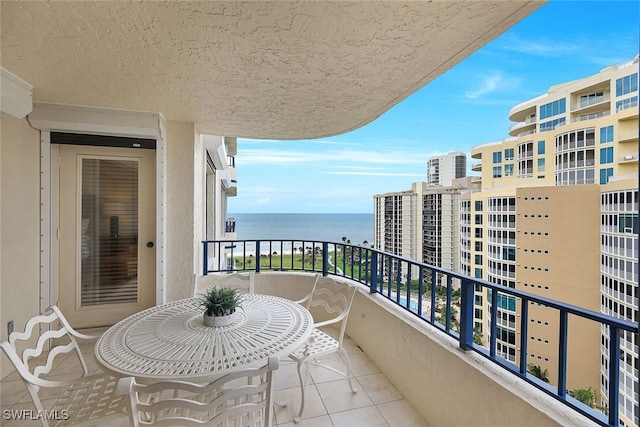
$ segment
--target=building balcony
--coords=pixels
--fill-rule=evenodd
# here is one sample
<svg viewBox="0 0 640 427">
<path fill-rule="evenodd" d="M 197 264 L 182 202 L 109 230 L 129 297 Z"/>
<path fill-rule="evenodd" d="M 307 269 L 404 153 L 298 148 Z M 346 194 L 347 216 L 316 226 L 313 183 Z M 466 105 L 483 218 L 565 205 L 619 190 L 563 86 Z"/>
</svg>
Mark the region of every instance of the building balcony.
<svg viewBox="0 0 640 427">
<path fill-rule="evenodd" d="M 617 417 L 604 415 L 569 397 L 555 386 L 539 380 L 521 368 L 500 358 L 495 352 L 495 339 L 476 345 L 467 326 L 471 317 L 465 307 L 474 308 L 473 290 L 477 285 L 501 290 L 492 294 L 497 298 L 499 293 L 511 293 L 522 298 L 522 326 L 528 323 L 526 307 L 531 303 L 548 305 L 559 310 L 567 328 L 566 318 L 569 314 L 607 324 L 611 328 L 638 331 L 637 325 L 559 303 L 397 257 L 364 247 L 337 243 L 305 242 L 311 249 L 306 254 L 309 258 L 297 267 L 293 263 L 295 252 L 288 249 L 303 246 L 296 241 L 219 241 L 204 243 L 204 255 L 226 253 L 225 265 L 232 265 L 236 270 L 255 270 L 255 292 L 299 300 L 310 290 L 316 274 L 330 274 L 338 280 L 356 283 L 359 288 L 353 303 L 346 331 L 348 338 L 345 345 L 352 361 L 357 393 L 351 393 L 344 380 L 322 370 L 312 370 L 305 413 L 300 425 L 333 426 L 355 425 L 408 426 L 512 426 L 516 420 L 526 420 L 526 425 L 545 426 L 579 426 L 618 425 Z M 289 405 L 275 409 L 276 425 L 293 427 L 294 412 L 300 403 L 294 364 L 283 363 L 276 375 L 276 401 L 287 401 Z M 17 374 L 13 373 L 2 379 L 2 409 L 9 411 L 30 409 L 26 390 Z M 400 281 L 369 273 L 397 263 L 409 276 L 416 267 L 419 274 L 412 275 L 422 284 L 417 291 L 401 290 Z M 427 277 L 435 278 L 438 273 L 461 280 L 460 299 L 456 299 L 449 279 L 442 306 L 435 291 L 427 297 Z M 248 251 L 259 260 L 261 251 L 272 253 L 275 244 L 280 256 L 269 257 L 257 264 L 245 264 Z M 122 417 L 99 425 L 127 425 L 127 417 Z M 618 357 L 613 357 L 610 368 L 616 372 Z M 219 270 L 221 265 L 212 258 L 208 264 Z M 92 347 L 85 350 L 94 367 Z M 447 320 L 441 324 L 435 314 L 439 311 Z M 452 307 L 458 307 L 459 316 L 451 316 Z M 552 383 L 566 381 L 561 373 Z M 227 246 L 236 247 L 236 251 L 220 251 Z M 20 422 L 6 422 L 5 426 L 21 425 Z M 453 324 L 454 317 L 460 325 L 457 332 Z M 526 339 L 520 343 L 526 356 Z"/>
<path fill-rule="evenodd" d="M 528 120 L 528 121 L 516 123 L 512 125 L 509 129 L 509 135 L 514 137 L 523 136 L 529 134 L 535 133 L 536 127 L 536 120 Z"/>
<path fill-rule="evenodd" d="M 618 163 L 637 163 L 639 158 L 639 157 L 638 153 L 629 153 L 619 156 L 618 161 Z"/>
<path fill-rule="evenodd" d="M 218 172 L 224 192 L 229 196 L 237 196 L 237 172 L 236 168 L 230 167 Z"/>
<path fill-rule="evenodd" d="M 233 241 L 235 249 L 226 253 L 219 248 L 231 242 L 204 242 L 204 253 L 223 254 L 223 259 L 208 258 L 204 273 L 227 270 L 256 271 L 256 291 L 295 299 L 305 294 L 313 281 L 314 274 L 332 275 L 337 280 L 356 282 L 359 286 L 347 327 L 347 333 L 353 343 L 379 372 L 420 416 L 427 426 L 479 425 L 478 414 L 482 414 L 482 425 L 513 425 L 513 418 L 505 417 L 505 411 L 533 421 L 532 425 L 619 425 L 617 410 L 606 414 L 593 409 L 570 397 L 570 384 L 576 379 L 568 379 L 567 369 L 579 372 L 564 345 L 557 348 L 559 364 L 546 384 L 528 372 L 529 366 L 527 325 L 535 320 L 529 314 L 529 306 L 542 306 L 558 312 L 560 343 L 576 333 L 574 322 L 566 323 L 568 316 L 594 322 L 597 329 L 609 327 L 611 340 L 608 372 L 622 372 L 621 362 L 615 351 L 620 349 L 619 332 L 625 330 L 638 332 L 638 324 L 576 307 L 369 248 L 329 242 L 303 242 L 308 249 L 303 253 L 289 250 L 301 246 L 300 241 Z M 493 308 L 498 306 L 497 299 L 509 295 L 519 313 L 516 322 L 519 328 L 515 344 L 518 350 L 514 359 L 504 360 L 497 347 L 498 309 L 488 311 L 485 325 L 489 325 L 481 337 L 475 336 L 474 299 L 481 291 Z M 609 391 L 598 397 L 618 407 L 619 378 L 615 375 L 608 379 L 611 385 Z M 599 360 L 601 347 L 595 345 L 594 354 Z M 278 248 L 278 256 L 259 256 L 273 253 L 274 246 Z M 353 402 L 356 397 L 342 394 L 342 398 Z M 436 291 L 438 284 L 444 284 L 445 289 Z M 599 384 L 593 384 L 600 394 Z"/>
<path fill-rule="evenodd" d="M 583 101 L 571 106 L 570 112 L 573 114 L 590 114 L 595 112 L 604 111 L 610 111 L 610 95 L 608 93 L 601 96 L 593 97 Z"/>
<path fill-rule="evenodd" d="M 638 119 L 639 115 L 638 101 L 634 99 L 634 101 L 626 104 L 619 107 L 617 111 L 619 121 L 626 121 L 631 120 Z"/>
<path fill-rule="evenodd" d="M 535 98 L 525 101 L 511 108 L 508 116 L 510 121 L 519 122 L 524 122 L 526 118 L 536 114 L 539 101 L 543 98 L 547 96 L 547 94 L 544 94 Z"/>
<path fill-rule="evenodd" d="M 638 142 L 639 134 L 638 128 L 630 130 L 620 131 L 618 137 L 618 142 L 620 143 L 631 142 Z"/>
<path fill-rule="evenodd" d="M 476 162 L 471 165 L 471 170 L 475 172 L 481 172 L 482 170 L 482 162 Z"/>
</svg>

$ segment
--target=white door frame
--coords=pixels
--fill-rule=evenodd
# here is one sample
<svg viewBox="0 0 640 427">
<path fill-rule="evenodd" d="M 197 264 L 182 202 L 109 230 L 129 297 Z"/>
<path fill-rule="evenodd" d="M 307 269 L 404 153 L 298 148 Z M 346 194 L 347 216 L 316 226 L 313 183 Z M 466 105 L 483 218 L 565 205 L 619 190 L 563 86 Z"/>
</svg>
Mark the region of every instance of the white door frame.
<svg viewBox="0 0 640 427">
<path fill-rule="evenodd" d="M 52 277 L 57 264 L 52 257 L 57 256 L 57 252 L 52 250 L 52 246 L 57 239 L 57 230 L 51 229 L 57 218 L 52 217 L 58 213 L 52 212 L 52 179 L 57 179 L 52 172 L 54 163 L 59 159 L 53 158 L 50 142 L 50 132 L 84 133 L 101 135 L 156 139 L 156 230 L 155 234 L 156 256 L 155 276 L 156 282 L 156 304 L 165 303 L 167 292 L 165 284 L 165 252 L 164 247 L 166 204 L 165 196 L 166 156 L 165 138 L 166 134 L 166 122 L 162 114 L 134 111 L 44 103 L 34 103 L 33 112 L 28 116 L 31 126 L 41 131 L 40 192 L 41 205 L 40 216 L 40 308 L 42 312 L 51 305 L 57 303 L 58 289 L 53 289 Z"/>
</svg>

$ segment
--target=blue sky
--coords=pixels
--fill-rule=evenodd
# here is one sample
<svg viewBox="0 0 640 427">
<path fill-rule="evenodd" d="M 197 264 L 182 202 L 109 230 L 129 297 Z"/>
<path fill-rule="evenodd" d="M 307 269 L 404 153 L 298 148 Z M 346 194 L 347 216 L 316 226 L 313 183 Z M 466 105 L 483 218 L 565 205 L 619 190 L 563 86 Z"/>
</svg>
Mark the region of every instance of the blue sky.
<svg viewBox="0 0 640 427">
<path fill-rule="evenodd" d="M 473 146 L 506 138 L 512 122 L 507 119 L 511 107 L 546 92 L 550 86 L 595 74 L 605 67 L 630 61 L 639 51 L 640 1 L 550 1 L 486 46 L 366 126 L 343 135 L 307 141 L 284 141 L 239 139 L 236 160 L 238 171 L 238 195 L 229 199 L 228 213 L 373 213 L 373 194 L 409 190 L 413 182 L 426 180 L 426 161 L 428 157 L 454 151 L 470 153 Z"/>
</svg>

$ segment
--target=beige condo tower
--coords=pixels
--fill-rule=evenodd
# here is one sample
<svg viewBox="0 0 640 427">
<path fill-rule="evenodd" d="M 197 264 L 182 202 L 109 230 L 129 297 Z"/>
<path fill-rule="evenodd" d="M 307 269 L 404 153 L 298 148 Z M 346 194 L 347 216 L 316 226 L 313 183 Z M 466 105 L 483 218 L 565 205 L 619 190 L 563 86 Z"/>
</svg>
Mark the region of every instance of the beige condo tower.
<svg viewBox="0 0 640 427">
<path fill-rule="evenodd" d="M 473 171 L 481 172 L 481 191 L 467 194 L 461 206 L 462 246 L 470 250 L 461 254 L 462 270 L 472 276 L 638 323 L 638 59 L 637 55 L 632 61 L 621 65 L 607 67 L 595 75 L 550 87 L 547 93 L 517 105 L 510 110 L 509 119 L 515 122 L 509 130 L 510 138 L 472 148 Z M 571 331 L 568 340 L 567 383 L 569 390 L 592 388 L 595 392 L 595 405 L 607 408 L 609 331 L 587 326 L 570 317 Z M 527 363 L 547 372 L 551 385 L 558 380 L 558 313 L 532 304 L 529 310 Z M 620 416 L 622 426 L 638 426 L 638 336 L 624 332 L 621 338 Z M 497 353 L 515 363 L 519 357 L 519 301 L 498 297 Z M 485 340 L 489 338 L 488 312 L 491 300 L 489 294 L 476 294 L 476 327 L 481 328 Z"/>
</svg>

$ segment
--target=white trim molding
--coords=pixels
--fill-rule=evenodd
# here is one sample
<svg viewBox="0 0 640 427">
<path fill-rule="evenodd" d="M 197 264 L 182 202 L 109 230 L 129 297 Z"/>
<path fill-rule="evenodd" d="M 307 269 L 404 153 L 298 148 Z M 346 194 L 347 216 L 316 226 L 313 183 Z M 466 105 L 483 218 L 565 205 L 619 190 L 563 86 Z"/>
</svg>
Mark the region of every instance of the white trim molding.
<svg viewBox="0 0 640 427">
<path fill-rule="evenodd" d="M 159 113 L 48 103 L 35 102 L 32 111 L 27 117 L 31 126 L 41 131 L 41 222 L 43 229 L 41 235 L 41 307 L 47 307 L 54 303 L 53 299 L 57 297 L 51 288 L 51 249 L 53 232 L 50 228 L 52 211 L 51 173 L 52 159 L 50 147 L 50 132 L 59 132 L 155 139 L 156 143 L 156 275 L 156 304 L 166 303 L 166 287 L 164 283 L 166 266 L 164 245 L 166 208 L 165 192 L 166 162 L 166 119 Z"/>
</svg>

